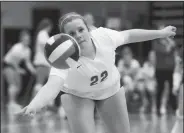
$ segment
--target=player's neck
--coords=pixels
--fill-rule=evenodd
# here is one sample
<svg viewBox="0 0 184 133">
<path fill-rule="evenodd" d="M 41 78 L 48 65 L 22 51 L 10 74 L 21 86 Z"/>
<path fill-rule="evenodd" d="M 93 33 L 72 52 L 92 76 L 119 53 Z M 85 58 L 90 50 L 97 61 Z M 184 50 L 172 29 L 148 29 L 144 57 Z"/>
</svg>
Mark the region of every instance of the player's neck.
<svg viewBox="0 0 184 133">
<path fill-rule="evenodd" d="M 96 48 L 94 44 L 93 43 L 92 41 L 91 43 L 90 43 L 87 45 L 85 45 L 81 46 L 81 52 L 82 56 L 92 59 L 94 59 L 96 56 Z"/>
</svg>

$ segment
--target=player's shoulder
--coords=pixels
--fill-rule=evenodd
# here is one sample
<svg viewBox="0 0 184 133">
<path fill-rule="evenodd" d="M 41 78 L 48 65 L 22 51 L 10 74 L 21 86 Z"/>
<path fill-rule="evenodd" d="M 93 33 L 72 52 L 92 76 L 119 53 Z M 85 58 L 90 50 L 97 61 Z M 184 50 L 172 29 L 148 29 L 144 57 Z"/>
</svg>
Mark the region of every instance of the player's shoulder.
<svg viewBox="0 0 184 133">
<path fill-rule="evenodd" d="M 97 28 L 91 31 L 91 33 L 92 37 L 98 40 L 108 41 L 109 38 L 110 40 L 109 36 L 108 31 L 109 30 L 103 27 L 98 27 L 100 28 Z"/>
<path fill-rule="evenodd" d="M 93 29 L 91 32 L 92 35 L 101 34 L 105 34 L 106 30 L 108 30 L 108 29 L 103 27 L 100 27 Z"/>
<path fill-rule="evenodd" d="M 15 43 L 12 47 L 14 49 L 20 49 L 22 46 L 23 45 L 19 42 Z"/>
<path fill-rule="evenodd" d="M 45 30 L 41 30 L 40 32 L 39 30 L 38 37 L 42 38 L 43 37 L 48 36 L 48 34 Z"/>
</svg>

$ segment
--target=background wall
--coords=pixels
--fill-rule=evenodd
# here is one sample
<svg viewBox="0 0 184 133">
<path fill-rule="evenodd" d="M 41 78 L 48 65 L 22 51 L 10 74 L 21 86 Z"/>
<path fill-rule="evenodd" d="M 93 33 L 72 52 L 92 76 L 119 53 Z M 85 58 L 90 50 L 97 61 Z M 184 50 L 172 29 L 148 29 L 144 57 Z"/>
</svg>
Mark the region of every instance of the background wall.
<svg viewBox="0 0 184 133">
<path fill-rule="evenodd" d="M 55 8 L 60 10 L 64 13 L 72 11 L 76 11 L 80 13 L 88 12 L 92 12 L 95 16 L 105 16 L 108 11 L 120 9 L 122 13 L 122 16 L 128 12 L 130 14 L 127 16 L 125 15 L 123 16 L 133 20 L 136 19 L 137 14 L 141 14 L 148 15 L 149 13 L 149 2 L 1 2 L 1 11 L 2 19 L 1 17 L 2 23 L 2 28 L 7 27 L 20 27 L 20 28 L 24 27 L 28 28 L 32 28 L 32 10 L 35 8 Z"/>
</svg>

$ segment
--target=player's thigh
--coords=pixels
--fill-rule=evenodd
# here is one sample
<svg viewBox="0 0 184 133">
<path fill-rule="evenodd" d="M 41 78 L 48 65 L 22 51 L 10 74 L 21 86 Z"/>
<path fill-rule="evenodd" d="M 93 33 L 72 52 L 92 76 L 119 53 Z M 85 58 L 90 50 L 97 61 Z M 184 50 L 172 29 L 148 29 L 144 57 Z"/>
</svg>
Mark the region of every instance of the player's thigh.
<svg viewBox="0 0 184 133">
<path fill-rule="evenodd" d="M 19 73 L 15 71 L 14 75 L 15 79 L 14 79 L 16 82 L 17 87 L 20 88 L 21 88 L 22 80 L 22 75 Z"/>
<path fill-rule="evenodd" d="M 40 84 L 44 84 L 45 80 L 47 80 L 49 73 L 50 70 L 49 67 L 45 66 L 37 66 L 36 69 L 36 82 Z"/>
<path fill-rule="evenodd" d="M 15 81 L 16 77 L 16 74 L 14 73 L 16 73 L 14 69 L 10 67 L 6 67 L 5 69 L 4 67 L 3 73 L 6 80 L 8 84 L 8 85 L 12 85 L 16 86 L 17 84 L 16 83 L 16 79 Z"/>
<path fill-rule="evenodd" d="M 128 114 L 126 102 L 124 88 L 122 87 L 116 94 L 111 97 L 107 99 L 103 100 L 97 102 L 97 108 L 100 115 L 107 127 L 109 131 L 109 132 L 114 133 L 130 133 L 130 128 Z"/>
<path fill-rule="evenodd" d="M 69 123 L 70 127 L 73 132 L 71 133 L 95 133 L 95 127 L 94 116 L 94 112 L 95 104 L 93 100 L 82 98 L 69 94 L 63 94 L 61 97 L 62 104 L 66 113 Z"/>
</svg>

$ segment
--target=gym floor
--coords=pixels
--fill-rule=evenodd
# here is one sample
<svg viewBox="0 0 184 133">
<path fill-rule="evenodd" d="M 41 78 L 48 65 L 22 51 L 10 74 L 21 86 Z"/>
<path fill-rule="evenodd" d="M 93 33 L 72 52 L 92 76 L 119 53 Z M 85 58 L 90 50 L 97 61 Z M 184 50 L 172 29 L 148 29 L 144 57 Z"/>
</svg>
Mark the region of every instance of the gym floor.
<svg viewBox="0 0 184 133">
<path fill-rule="evenodd" d="M 53 113 L 47 117 L 45 117 L 45 119 L 35 124 L 31 124 L 31 122 L 30 121 L 25 119 L 25 117 L 17 118 L 14 120 L 10 121 L 10 117 L 7 113 L 3 113 L 1 110 L 1 133 L 71 133 L 68 127 L 68 124 L 66 119 L 60 117 L 59 114 L 55 113 Z M 157 115 L 151 114 L 129 114 L 131 127 L 131 133 L 170 133 L 175 121 L 175 116 L 173 115 L 168 115 L 160 117 L 155 116 Z"/>
</svg>

